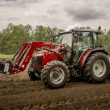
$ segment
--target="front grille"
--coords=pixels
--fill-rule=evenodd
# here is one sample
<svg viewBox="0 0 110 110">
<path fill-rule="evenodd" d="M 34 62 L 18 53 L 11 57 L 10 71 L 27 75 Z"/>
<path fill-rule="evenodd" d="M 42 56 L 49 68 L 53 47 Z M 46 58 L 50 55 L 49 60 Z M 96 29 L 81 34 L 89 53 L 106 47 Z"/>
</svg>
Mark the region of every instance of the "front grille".
<svg viewBox="0 0 110 110">
<path fill-rule="evenodd" d="M 42 62 L 43 56 L 37 56 L 37 62 L 38 64 L 42 64 Z"/>
<path fill-rule="evenodd" d="M 43 56 L 44 55 L 40 56 L 33 57 L 31 63 L 34 65 L 38 64 L 39 65 L 43 64 L 42 63 Z"/>
</svg>

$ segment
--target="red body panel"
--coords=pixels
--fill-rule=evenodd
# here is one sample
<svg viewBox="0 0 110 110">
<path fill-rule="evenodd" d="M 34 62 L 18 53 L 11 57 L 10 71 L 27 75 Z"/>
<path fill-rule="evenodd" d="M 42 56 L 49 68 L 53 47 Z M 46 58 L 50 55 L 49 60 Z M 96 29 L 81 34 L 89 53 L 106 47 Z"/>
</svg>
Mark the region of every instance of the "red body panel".
<svg viewBox="0 0 110 110">
<path fill-rule="evenodd" d="M 55 60 L 62 60 L 63 58 L 63 56 L 58 56 L 60 55 L 52 52 L 45 52 L 44 55 L 42 62 L 42 67 L 48 63 L 49 62 Z"/>
<path fill-rule="evenodd" d="M 32 56 L 37 57 L 37 56 L 43 56 L 42 63 L 37 66 L 39 66 L 39 68 L 43 68 L 45 64 L 46 65 L 49 62 L 51 61 L 54 61 L 54 60 L 59 60 L 59 61 L 63 59 L 64 56 L 62 54 L 61 52 L 59 52 L 59 49 L 50 49 L 54 51 L 57 52 L 57 53 L 51 52 L 46 50 L 41 50 L 42 51 L 34 52 L 34 55 Z M 57 53 L 59 53 L 57 54 Z"/>
</svg>

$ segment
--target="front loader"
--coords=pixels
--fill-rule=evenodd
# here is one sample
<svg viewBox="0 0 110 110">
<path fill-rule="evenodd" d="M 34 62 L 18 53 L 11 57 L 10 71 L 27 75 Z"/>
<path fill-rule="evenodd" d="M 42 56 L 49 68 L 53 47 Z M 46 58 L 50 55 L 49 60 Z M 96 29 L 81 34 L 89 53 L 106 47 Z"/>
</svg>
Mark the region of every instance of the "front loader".
<svg viewBox="0 0 110 110">
<path fill-rule="evenodd" d="M 35 50 L 36 49 L 44 47 L 47 47 L 51 49 L 52 48 L 54 48 L 54 45 L 50 43 L 40 42 L 33 42 L 31 43 L 25 43 L 19 48 L 21 49 L 18 49 L 13 58 L 11 59 L 13 60 L 7 61 L 1 61 L 0 64 L 0 68 L 3 73 L 9 75 L 18 73 L 25 70 L 29 62 L 32 57 L 33 54 Z"/>
<path fill-rule="evenodd" d="M 52 42 L 40 42 L 24 43 L 21 47 L 16 53 L 12 60 L 8 61 L 1 61 L 0 64 L 0 71 L 5 74 L 9 75 L 18 73 L 25 70 L 28 64 L 29 64 L 28 72 L 30 79 L 34 81 L 40 79 L 43 81 L 44 85 L 48 88 L 57 88 L 64 87 L 65 83 L 73 77 L 75 78 L 78 77 L 82 77 L 89 82 L 93 83 L 99 83 L 103 82 L 107 79 L 109 71 L 109 61 L 108 54 L 103 48 L 100 42 L 99 37 L 101 33 L 100 30 L 92 30 L 74 29 L 70 29 L 72 30 L 66 32 L 60 33 L 54 37 L 55 41 L 54 43 Z"/>
</svg>

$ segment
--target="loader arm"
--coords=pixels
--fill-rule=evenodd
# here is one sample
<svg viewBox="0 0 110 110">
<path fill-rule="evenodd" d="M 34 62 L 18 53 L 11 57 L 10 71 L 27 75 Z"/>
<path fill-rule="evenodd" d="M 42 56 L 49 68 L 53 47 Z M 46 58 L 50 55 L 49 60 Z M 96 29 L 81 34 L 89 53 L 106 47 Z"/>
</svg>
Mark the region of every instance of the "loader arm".
<svg viewBox="0 0 110 110">
<path fill-rule="evenodd" d="M 20 49 L 18 49 L 15 55 L 12 59 L 11 61 L 5 61 L 5 64 L 3 61 L 4 67 L 3 72 L 6 74 L 13 74 L 18 73 L 25 70 L 30 60 L 31 59 L 35 49 L 38 48 L 47 47 L 51 49 L 55 47 L 55 44 L 49 43 L 45 42 L 47 43 L 43 42 L 33 42 L 31 43 L 25 43 L 22 45 Z"/>
</svg>

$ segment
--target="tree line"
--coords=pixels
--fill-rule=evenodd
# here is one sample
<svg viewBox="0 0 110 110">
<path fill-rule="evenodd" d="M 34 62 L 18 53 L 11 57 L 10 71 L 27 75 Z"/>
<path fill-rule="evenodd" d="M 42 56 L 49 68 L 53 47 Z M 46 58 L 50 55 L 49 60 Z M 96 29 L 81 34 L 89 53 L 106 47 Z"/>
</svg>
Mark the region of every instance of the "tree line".
<svg viewBox="0 0 110 110">
<path fill-rule="evenodd" d="M 104 48 L 109 54 L 110 56 L 110 30 L 107 31 L 102 33 L 101 37 L 101 41 Z"/>
<path fill-rule="evenodd" d="M 55 27 L 56 28 L 52 28 L 48 26 L 44 26 L 40 25 L 35 26 L 35 27 L 34 29 L 31 25 L 27 24 L 29 25 L 25 25 L 19 24 L 20 25 L 15 25 L 11 23 L 6 27 L 6 28 L 1 31 L 0 32 L 0 55 L 1 53 L 6 54 L 14 54 L 18 48 L 22 45 L 22 43 L 26 42 L 39 41 L 50 41 L 51 36 L 52 36 L 58 33 L 59 32 L 60 32 L 64 29 L 59 29 Z M 104 47 L 108 52 L 110 55 L 110 44 L 109 46 L 110 40 L 110 29 L 109 31 L 103 32 L 102 36 L 101 34 L 101 39 L 102 43 L 104 46 Z M 86 27 L 86 29 L 90 29 L 90 27 Z M 83 26 L 82 28 L 84 28 Z"/>
<path fill-rule="evenodd" d="M 60 31 L 62 31 L 62 30 L 55 27 L 56 28 L 50 28 L 49 26 L 45 27 L 47 26 L 38 25 L 34 27 L 36 28 L 34 28 L 30 25 L 29 24 L 27 25 L 21 25 L 23 24 L 18 25 L 14 25 L 10 23 L 6 28 L 1 31 L 0 32 L 0 53 L 9 54 L 14 54 L 17 49 L 22 45 L 22 43 L 26 42 L 39 41 L 49 41 L 50 39 L 49 35 L 50 36 L 52 36 L 56 34 Z"/>
</svg>

